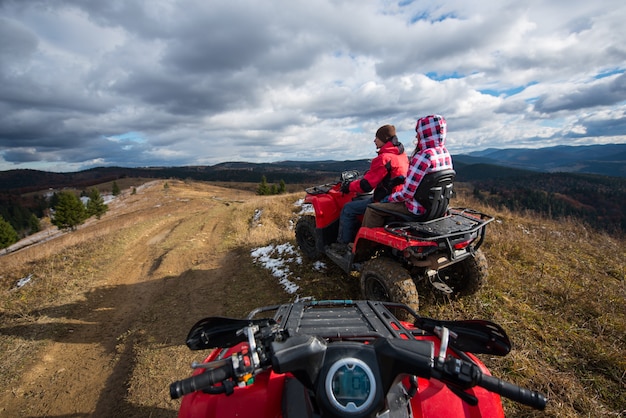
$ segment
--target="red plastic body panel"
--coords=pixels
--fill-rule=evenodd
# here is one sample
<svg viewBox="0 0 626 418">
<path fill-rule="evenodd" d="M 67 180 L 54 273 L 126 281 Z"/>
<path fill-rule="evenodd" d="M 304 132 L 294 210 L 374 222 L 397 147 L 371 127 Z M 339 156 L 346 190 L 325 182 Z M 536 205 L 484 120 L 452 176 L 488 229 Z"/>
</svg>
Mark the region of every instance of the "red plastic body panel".
<svg viewBox="0 0 626 418">
<path fill-rule="evenodd" d="M 277 374 L 269 369 L 255 376 L 255 381 L 251 386 L 235 388 L 233 394 L 229 396 L 223 394 L 213 395 L 197 392 L 184 396 L 179 411 L 179 418 L 196 418 L 200 417 L 213 418 L 239 417 L 244 418 L 275 418 L 282 417 L 281 405 L 284 382 L 288 374 Z M 503 418 L 504 414 L 500 397 L 481 388 L 476 387 L 468 391 L 479 399 L 478 406 L 471 406 L 464 402 L 439 381 L 418 378 L 418 391 L 411 401 L 414 418 L 466 418 L 470 417 L 475 418 L 483 417 L 496 418 Z M 439 349 L 439 340 L 434 337 L 418 337 L 417 339 L 434 341 L 436 354 Z M 242 343 L 227 351 L 227 355 L 241 350 L 246 343 Z M 479 365 L 484 373 L 489 373 L 485 366 L 474 356 L 467 354 Z M 215 349 L 205 361 L 211 361 L 216 359 L 220 351 Z"/>
<path fill-rule="evenodd" d="M 326 193 L 316 194 L 307 194 L 304 202 L 312 204 L 315 211 L 316 225 L 317 228 L 325 228 L 333 222 L 339 219 L 341 211 L 344 205 L 352 200 L 357 195 L 354 193 L 343 194 L 337 185 Z"/>
<path fill-rule="evenodd" d="M 284 382 L 286 375 L 273 373 L 269 370 L 256 375 L 254 384 L 244 387 L 236 387 L 233 394 L 227 396 L 223 394 L 217 395 L 206 394 L 202 392 L 195 392 L 183 397 L 178 417 L 218 417 L 263 418 L 282 417 L 281 401 Z M 241 351 L 248 344 L 242 343 L 227 351 L 227 356 L 233 353 Z M 205 362 L 215 361 L 222 350 L 215 350 L 206 358 Z M 202 369 L 194 371 L 194 375 L 202 372 Z"/>
<path fill-rule="evenodd" d="M 399 250 L 403 250 L 409 247 L 438 247 L 438 243 L 434 241 L 427 241 L 412 239 L 398 235 L 391 234 L 384 229 L 384 227 L 369 228 L 365 227 L 361 227 L 357 234 L 354 247 L 358 248 L 360 238 L 382 244 L 389 247 L 395 248 Z"/>
</svg>

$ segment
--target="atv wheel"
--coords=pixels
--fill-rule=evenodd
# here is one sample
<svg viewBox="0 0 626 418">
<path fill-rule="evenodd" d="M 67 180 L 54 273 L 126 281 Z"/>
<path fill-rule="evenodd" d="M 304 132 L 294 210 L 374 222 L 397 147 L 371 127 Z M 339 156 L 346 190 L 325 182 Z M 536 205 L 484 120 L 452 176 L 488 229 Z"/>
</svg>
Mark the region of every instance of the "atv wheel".
<svg viewBox="0 0 626 418">
<path fill-rule="evenodd" d="M 449 277 L 448 282 L 453 289 L 455 294 L 462 295 L 467 295 L 475 293 L 481 288 L 485 281 L 488 273 L 488 264 L 483 252 L 479 248 L 475 253 L 473 257 L 469 257 L 464 260 L 449 267 L 441 272 L 442 275 Z"/>
<path fill-rule="evenodd" d="M 299 218 L 296 225 L 295 232 L 297 244 L 306 257 L 312 260 L 316 260 L 320 259 L 323 253 L 317 249 L 316 226 L 315 217 L 310 215 L 306 215 Z"/>
<path fill-rule="evenodd" d="M 361 277 L 360 281 L 363 297 L 368 300 L 372 300 L 403 303 L 418 313 L 419 305 L 419 299 L 415 284 L 409 272 L 397 262 L 389 258 L 382 257 L 370 260 L 365 263 L 361 272 Z"/>
</svg>

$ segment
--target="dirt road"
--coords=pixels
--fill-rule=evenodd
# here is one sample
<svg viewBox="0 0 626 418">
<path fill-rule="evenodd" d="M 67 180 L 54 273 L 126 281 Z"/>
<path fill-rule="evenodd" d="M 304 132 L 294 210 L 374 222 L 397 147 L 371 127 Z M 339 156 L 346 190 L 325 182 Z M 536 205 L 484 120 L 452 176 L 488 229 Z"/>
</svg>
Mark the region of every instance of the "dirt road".
<svg viewBox="0 0 626 418">
<path fill-rule="evenodd" d="M 223 249 L 223 237 L 229 212 L 233 207 L 229 202 L 246 200 L 252 193 L 200 184 L 185 185 L 184 189 L 171 182 L 168 188 L 162 181 L 153 183 L 111 204 L 109 212 L 99 222 L 85 226 L 72 235 L 84 234 L 86 242 L 94 238 L 101 240 L 93 256 L 99 268 L 71 294 L 52 304 L 29 312 L 21 317 L 3 318 L 2 338 L 12 338 L 15 355 L 27 355 L 11 387 L 1 388 L 0 417 L 56 417 L 175 416 L 180 402 L 169 400 L 168 385 L 173 379 L 187 377 L 191 359 L 198 359 L 198 353 L 189 353 L 183 344 L 189 325 L 204 316 L 222 313 L 224 301 L 220 296 L 238 263 L 231 259 L 237 256 Z M 35 246 L 21 251 L 21 258 L 41 251 Z M 40 245 L 63 247 L 63 239 L 58 239 Z"/>
</svg>

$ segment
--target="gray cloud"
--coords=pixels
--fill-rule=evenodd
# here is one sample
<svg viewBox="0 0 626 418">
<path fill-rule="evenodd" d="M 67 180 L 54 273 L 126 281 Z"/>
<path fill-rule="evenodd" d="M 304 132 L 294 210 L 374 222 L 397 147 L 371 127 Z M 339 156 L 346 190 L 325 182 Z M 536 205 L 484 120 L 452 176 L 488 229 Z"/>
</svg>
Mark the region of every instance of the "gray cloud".
<svg viewBox="0 0 626 418">
<path fill-rule="evenodd" d="M 626 46 L 626 35 L 622 29 L 626 6 L 616 0 L 600 5 L 578 0 L 567 2 L 468 2 L 452 0 L 436 3 L 424 0 L 397 3 L 310 1 L 275 2 L 178 0 L 85 1 L 0 1 L 0 169 L 41 168 L 65 172 L 100 165 L 134 166 L 211 164 L 232 160 L 271 161 L 290 159 L 352 159 L 373 157 L 375 151 L 371 138 L 377 127 L 390 122 L 398 126 L 400 138 L 410 149 L 415 118 L 428 113 L 442 113 L 448 120 L 452 153 L 488 147 L 547 146 L 563 143 L 626 142 Z"/>
<path fill-rule="evenodd" d="M 595 107 L 618 105 L 626 100 L 626 74 L 622 74 L 618 76 L 599 80 L 589 84 L 573 85 L 571 90 L 558 95 L 546 93 L 539 98 L 534 106 L 536 111 L 544 113 L 552 113 L 565 110 L 572 111 Z"/>
</svg>

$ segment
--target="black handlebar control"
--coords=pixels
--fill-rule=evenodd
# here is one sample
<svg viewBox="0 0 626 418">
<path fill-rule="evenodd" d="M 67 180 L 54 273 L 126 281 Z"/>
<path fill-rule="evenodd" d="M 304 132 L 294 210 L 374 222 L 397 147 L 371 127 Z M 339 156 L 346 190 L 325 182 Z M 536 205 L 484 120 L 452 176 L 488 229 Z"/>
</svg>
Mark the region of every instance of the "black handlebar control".
<svg viewBox="0 0 626 418">
<path fill-rule="evenodd" d="M 171 399 L 177 399 L 185 395 L 195 391 L 212 389 L 210 393 L 223 393 L 230 394 L 235 384 L 244 386 L 253 382 L 253 376 L 257 366 L 253 359 L 253 354 L 246 346 L 241 352 L 234 354 L 230 357 L 207 364 L 207 368 L 203 373 L 175 382 L 170 385 L 170 393 Z M 222 383 L 222 386 L 214 387 L 217 383 Z"/>
<path fill-rule="evenodd" d="M 478 366 L 472 363 L 455 358 L 448 358 L 442 363 L 436 364 L 433 376 L 442 381 L 453 386 L 463 389 L 467 389 L 474 386 L 480 386 L 492 392 L 508 398 L 519 403 L 541 410 L 545 409 L 547 401 L 544 395 L 538 392 L 526 389 L 512 383 L 506 382 L 498 378 L 483 373 Z"/>
<path fill-rule="evenodd" d="M 489 375 L 482 374 L 481 380 L 478 385 L 490 391 L 522 404 L 526 405 L 539 410 L 544 410 L 547 403 L 546 397 L 542 394 L 536 391 L 532 391 Z"/>
<path fill-rule="evenodd" d="M 170 386 L 170 393 L 171 399 L 177 399 L 185 395 L 196 391 L 205 389 L 230 378 L 234 375 L 232 358 L 227 358 L 224 364 L 216 368 L 206 370 L 202 373 L 173 383 Z"/>
</svg>

